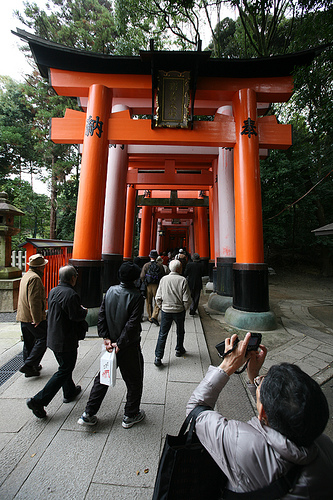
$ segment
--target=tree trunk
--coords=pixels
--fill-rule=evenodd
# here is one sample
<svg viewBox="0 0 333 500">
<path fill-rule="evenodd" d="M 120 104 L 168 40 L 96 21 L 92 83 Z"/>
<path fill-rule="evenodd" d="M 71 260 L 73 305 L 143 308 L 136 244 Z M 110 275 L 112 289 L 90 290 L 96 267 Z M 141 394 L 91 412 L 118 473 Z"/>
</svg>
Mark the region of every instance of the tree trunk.
<svg viewBox="0 0 333 500">
<path fill-rule="evenodd" d="M 56 215 L 57 193 L 57 184 L 55 171 L 54 164 L 54 156 L 52 156 L 52 164 L 51 185 L 51 200 L 50 221 L 50 239 L 56 239 Z"/>
</svg>

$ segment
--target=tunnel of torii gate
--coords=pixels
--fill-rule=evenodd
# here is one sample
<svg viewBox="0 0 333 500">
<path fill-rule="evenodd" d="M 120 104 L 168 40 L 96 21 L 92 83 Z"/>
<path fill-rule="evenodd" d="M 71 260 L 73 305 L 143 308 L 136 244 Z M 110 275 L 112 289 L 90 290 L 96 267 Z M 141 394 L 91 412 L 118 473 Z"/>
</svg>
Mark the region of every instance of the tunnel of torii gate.
<svg viewBox="0 0 333 500">
<path fill-rule="evenodd" d="M 243 60 L 210 58 L 210 52 L 155 51 L 152 43 L 150 49 L 132 57 L 108 56 L 72 49 L 45 40 L 18 29 L 15 34 L 28 43 L 42 76 L 47 77 L 57 95 L 77 97 L 82 111 L 67 109 L 64 118 L 52 118 L 51 139 L 56 143 L 83 144 L 81 170 L 74 238 L 72 263 L 79 271 L 78 285 L 82 303 L 89 308 L 99 307 L 104 289 L 117 282 L 117 272 L 123 260 L 132 258 L 135 215 L 139 206 L 141 218 L 139 256 L 147 260 L 151 248 L 166 249 L 167 238 L 177 246 L 186 245 L 189 251 L 198 253 L 207 265 L 210 261 L 215 267 L 218 296 L 232 298 L 228 322 L 242 328 L 271 330 L 275 325 L 269 308 L 268 269 L 264 261 L 264 252 L 259 159 L 267 155 L 269 149 L 286 149 L 292 145 L 291 125 L 279 124 L 274 116 L 267 114 L 270 104 L 288 101 L 293 91 L 293 71 L 296 66 L 309 64 L 322 48 L 277 57 Z M 196 116 L 211 116 L 211 121 L 197 121 Z M 150 119 L 137 117 L 147 115 Z"/>
</svg>

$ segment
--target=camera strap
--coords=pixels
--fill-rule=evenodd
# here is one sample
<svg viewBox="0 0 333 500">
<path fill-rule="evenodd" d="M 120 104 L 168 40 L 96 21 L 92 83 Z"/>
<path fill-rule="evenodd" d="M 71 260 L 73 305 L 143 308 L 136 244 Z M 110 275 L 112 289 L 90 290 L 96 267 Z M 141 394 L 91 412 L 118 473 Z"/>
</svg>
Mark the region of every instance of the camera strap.
<svg viewBox="0 0 333 500">
<path fill-rule="evenodd" d="M 238 338 L 237 338 L 234 343 L 232 348 L 230 349 L 222 355 L 221 356 L 222 360 L 224 360 L 224 358 L 235 350 L 238 344 L 239 340 Z"/>
<path fill-rule="evenodd" d="M 233 345 L 233 347 L 226 352 L 221 356 L 222 358 L 223 361 L 225 357 L 235 350 L 238 344 L 239 340 L 238 338 L 237 338 Z M 239 374 L 243 373 L 248 365 L 249 359 L 247 361 L 241 370 L 238 370 L 233 373 Z"/>
</svg>

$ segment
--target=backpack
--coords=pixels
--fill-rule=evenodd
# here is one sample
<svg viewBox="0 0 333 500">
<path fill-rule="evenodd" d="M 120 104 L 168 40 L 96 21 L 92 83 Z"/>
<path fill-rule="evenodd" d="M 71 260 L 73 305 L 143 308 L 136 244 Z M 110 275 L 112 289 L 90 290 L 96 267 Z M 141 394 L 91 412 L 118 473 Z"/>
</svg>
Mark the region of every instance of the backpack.
<svg viewBox="0 0 333 500">
<path fill-rule="evenodd" d="M 160 276 L 161 272 L 160 268 L 157 262 L 153 260 L 147 270 L 145 277 L 145 280 L 147 284 L 158 284 L 160 280 Z"/>
</svg>

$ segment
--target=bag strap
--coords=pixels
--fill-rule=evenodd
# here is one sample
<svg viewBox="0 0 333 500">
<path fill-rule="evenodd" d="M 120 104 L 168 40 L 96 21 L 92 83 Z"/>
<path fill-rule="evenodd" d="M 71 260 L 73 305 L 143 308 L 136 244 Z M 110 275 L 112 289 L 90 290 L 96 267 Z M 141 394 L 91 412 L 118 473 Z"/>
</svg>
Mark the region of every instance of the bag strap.
<svg viewBox="0 0 333 500">
<path fill-rule="evenodd" d="M 179 432 L 178 437 L 183 436 L 185 433 L 190 423 L 190 426 L 186 443 L 190 443 L 192 439 L 196 421 L 197 416 L 202 412 L 208 410 L 212 410 L 211 406 L 205 405 L 198 405 L 189 413 L 184 422 Z"/>
<path fill-rule="evenodd" d="M 293 490 L 297 482 L 303 467 L 295 465 L 287 473 L 279 478 L 269 485 L 261 489 L 249 492 L 239 493 L 226 489 L 223 492 L 222 498 L 225 500 L 273 500 L 278 499 L 284 496 L 289 492 Z"/>
</svg>

